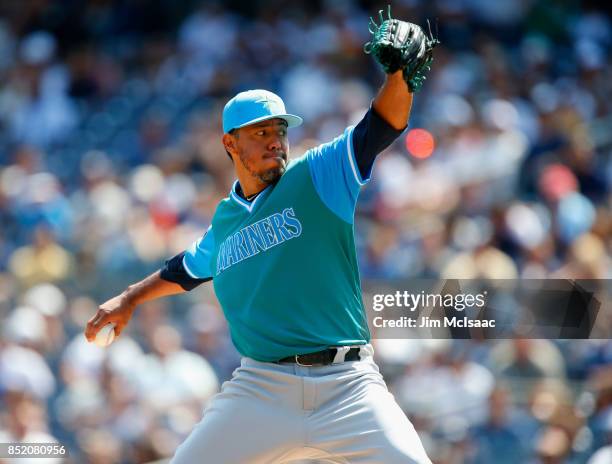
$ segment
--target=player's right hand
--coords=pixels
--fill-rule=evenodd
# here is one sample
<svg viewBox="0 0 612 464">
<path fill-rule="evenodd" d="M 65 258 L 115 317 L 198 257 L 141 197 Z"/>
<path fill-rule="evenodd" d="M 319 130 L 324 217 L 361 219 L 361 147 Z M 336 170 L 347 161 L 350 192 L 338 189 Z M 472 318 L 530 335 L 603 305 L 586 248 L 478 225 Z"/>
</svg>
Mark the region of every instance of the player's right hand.
<svg viewBox="0 0 612 464">
<path fill-rule="evenodd" d="M 129 321 L 136 306 L 123 294 L 113 297 L 101 305 L 100 305 L 96 313 L 88 322 L 84 334 L 88 341 L 91 342 L 95 339 L 98 331 L 108 323 L 115 323 L 115 337 L 118 337 Z"/>
</svg>

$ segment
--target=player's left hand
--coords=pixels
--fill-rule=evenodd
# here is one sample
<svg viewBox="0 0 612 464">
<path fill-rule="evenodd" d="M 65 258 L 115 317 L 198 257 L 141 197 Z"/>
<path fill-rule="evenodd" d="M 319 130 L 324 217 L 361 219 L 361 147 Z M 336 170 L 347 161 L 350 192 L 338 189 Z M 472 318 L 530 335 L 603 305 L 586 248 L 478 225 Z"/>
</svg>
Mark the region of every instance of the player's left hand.
<svg viewBox="0 0 612 464">
<path fill-rule="evenodd" d="M 388 18 L 384 19 L 382 10 L 379 10 L 380 26 L 370 17 L 370 25 L 369 29 L 372 34 L 372 40 L 364 45 L 364 51 L 368 54 L 372 54 L 387 74 L 391 74 L 399 70 L 403 70 L 403 76 L 411 92 L 418 91 L 426 78 L 425 74 L 430 68 L 433 58 L 433 48 L 440 42 L 430 34 L 429 38 L 418 25 L 391 18 L 390 5 L 387 12 Z"/>
</svg>

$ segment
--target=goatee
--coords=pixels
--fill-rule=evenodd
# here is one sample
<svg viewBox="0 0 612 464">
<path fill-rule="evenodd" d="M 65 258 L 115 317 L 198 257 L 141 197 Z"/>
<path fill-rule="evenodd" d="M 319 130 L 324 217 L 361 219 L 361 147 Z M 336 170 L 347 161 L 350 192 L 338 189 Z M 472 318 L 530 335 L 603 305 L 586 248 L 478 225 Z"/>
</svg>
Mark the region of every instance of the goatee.
<svg viewBox="0 0 612 464">
<path fill-rule="evenodd" d="M 256 174 L 259 179 L 264 183 L 271 184 L 275 182 L 285 173 L 286 169 L 285 162 L 282 165 L 276 168 L 273 168 L 261 173 Z"/>
<path fill-rule="evenodd" d="M 249 172 L 253 176 L 257 178 L 262 182 L 268 185 L 275 182 L 285 173 L 287 164 L 286 159 L 286 154 L 282 154 L 282 160 L 277 167 L 269 169 L 263 172 L 257 172 L 253 167 L 249 159 L 245 157 L 242 153 L 238 154 L 243 165 Z"/>
</svg>

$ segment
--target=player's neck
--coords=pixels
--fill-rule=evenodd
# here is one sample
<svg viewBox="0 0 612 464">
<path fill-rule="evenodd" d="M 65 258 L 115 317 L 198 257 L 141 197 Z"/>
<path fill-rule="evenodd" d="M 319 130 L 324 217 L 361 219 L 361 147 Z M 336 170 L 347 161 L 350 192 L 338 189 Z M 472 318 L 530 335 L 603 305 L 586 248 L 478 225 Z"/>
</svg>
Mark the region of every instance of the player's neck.
<svg viewBox="0 0 612 464">
<path fill-rule="evenodd" d="M 242 198 L 249 202 L 253 201 L 261 192 L 260 190 L 259 192 L 249 195 L 245 195 L 242 189 L 239 180 L 238 182 L 235 189 L 236 194 Z"/>
<path fill-rule="evenodd" d="M 247 176 L 242 176 L 238 175 L 238 179 L 239 187 L 241 191 L 242 195 L 245 199 L 254 198 L 257 194 L 265 189 L 269 185 L 258 179 L 249 175 Z"/>
</svg>

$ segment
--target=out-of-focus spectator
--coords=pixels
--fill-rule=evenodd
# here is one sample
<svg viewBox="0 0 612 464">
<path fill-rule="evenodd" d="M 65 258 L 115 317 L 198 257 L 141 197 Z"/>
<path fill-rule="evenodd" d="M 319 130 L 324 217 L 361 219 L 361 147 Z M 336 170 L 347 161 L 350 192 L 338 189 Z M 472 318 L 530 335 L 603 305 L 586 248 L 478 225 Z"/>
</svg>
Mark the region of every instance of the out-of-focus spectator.
<svg viewBox="0 0 612 464">
<path fill-rule="evenodd" d="M 12 70 L 9 85 L 5 86 L 0 97 L 0 115 L 15 140 L 30 143 L 39 146 L 46 146 L 63 138 L 75 127 L 77 120 L 76 110 L 67 93 L 67 74 L 63 65 L 55 62 L 57 45 L 55 37 L 46 31 L 34 31 L 22 39 L 18 47 L 18 62 Z"/>
<path fill-rule="evenodd" d="M 12 272 L 20 281 L 25 288 L 36 284 L 47 282 L 58 282 L 66 280 L 71 275 L 73 258 L 71 254 L 66 249 L 56 242 L 50 230 L 45 227 L 36 228 L 32 244 L 21 247 L 15 250 L 9 259 L 9 267 Z"/>
<path fill-rule="evenodd" d="M 511 398 L 506 388 L 502 386 L 496 386 L 490 394 L 488 402 L 488 418 L 484 423 L 475 427 L 472 432 L 472 458 L 468 461 L 477 464 L 495 462 L 512 464 L 526 461 L 531 447 L 532 433 L 538 429 L 534 419 L 529 419 L 527 415 L 523 415 L 511 406 Z"/>
<path fill-rule="evenodd" d="M 491 354 L 491 364 L 495 366 L 503 377 L 514 378 L 539 379 L 546 377 L 562 377 L 565 375 L 563 358 L 560 352 L 552 342 L 544 340 L 520 339 L 500 342 Z"/>
<path fill-rule="evenodd" d="M 587 464 L 605 464 L 612 461 L 612 446 L 607 446 L 596 451 L 588 462 Z"/>
<path fill-rule="evenodd" d="M 542 431 L 536 445 L 536 450 L 538 458 L 537 462 L 543 464 L 563 464 L 570 453 L 571 447 L 571 442 L 570 438 L 565 430 L 559 427 L 549 427 Z"/>
<path fill-rule="evenodd" d="M 598 448 L 607 445 L 612 444 L 612 369 L 609 365 L 599 370 L 594 372 L 590 381 L 590 388 L 593 395 L 592 414 L 590 418 L 590 428 L 593 433 L 593 447 Z"/>
<path fill-rule="evenodd" d="M 138 378 L 142 392 L 147 394 L 148 400 L 158 408 L 164 409 L 188 398 L 194 398 L 204 403 L 218 390 L 218 379 L 207 361 L 194 353 L 182 349 L 182 339 L 180 333 L 173 327 L 166 325 L 160 325 L 147 335 L 152 353 L 144 356 L 141 363 L 138 367 Z"/>
<path fill-rule="evenodd" d="M 220 382 L 230 379 L 233 371 L 239 364 L 240 360 L 240 356 L 233 345 L 228 335 L 227 326 L 220 309 L 216 306 L 205 304 L 193 306 L 190 311 L 189 318 L 192 339 L 187 347 L 199 354 L 209 361 L 218 377 Z"/>
<path fill-rule="evenodd" d="M 0 439 L 4 443 L 56 443 L 59 441 L 48 431 L 48 422 L 47 413 L 44 403 L 20 391 L 15 391 L 5 395 L 4 403 L 6 408 L 4 413 L 0 415 Z M 27 458 L 11 459 L 6 460 L 7 464 L 12 464 L 16 462 L 34 463 L 38 459 L 26 457 Z M 49 458 L 49 462 L 53 464 L 58 464 L 64 461 L 60 458 Z"/>
<path fill-rule="evenodd" d="M 494 386 L 494 377 L 486 367 L 467 359 L 466 345 L 458 342 L 453 346 L 439 347 L 422 355 L 424 359 L 407 370 L 405 374 L 392 385 L 401 405 L 411 414 L 432 418 L 436 427 L 443 429 L 449 422 L 465 430 L 485 419 L 487 412 L 487 399 Z M 459 404 L 455 399 L 459 397 L 463 400 Z"/>
</svg>

